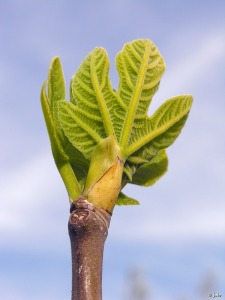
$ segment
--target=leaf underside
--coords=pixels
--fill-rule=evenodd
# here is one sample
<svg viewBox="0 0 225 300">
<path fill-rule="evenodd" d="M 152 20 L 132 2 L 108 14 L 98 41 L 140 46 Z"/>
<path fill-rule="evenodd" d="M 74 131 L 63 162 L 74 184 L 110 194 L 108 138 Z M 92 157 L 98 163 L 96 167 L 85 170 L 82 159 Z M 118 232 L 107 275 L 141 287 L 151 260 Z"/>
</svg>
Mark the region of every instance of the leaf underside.
<svg viewBox="0 0 225 300">
<path fill-rule="evenodd" d="M 94 148 L 101 140 L 111 135 L 115 136 L 121 148 L 122 155 L 124 160 L 134 157 L 144 158 L 148 160 L 157 155 L 158 151 L 167 147 L 174 141 L 179 134 L 186 118 L 182 118 L 189 113 L 192 100 L 191 95 L 178 96 L 169 100 L 160 107 L 151 118 L 146 115 L 153 96 L 158 88 L 160 80 L 165 68 L 163 59 L 156 47 L 150 40 L 136 40 L 136 41 L 126 44 L 117 56 L 116 63 L 120 79 L 118 91 L 113 90 L 109 78 L 109 60 L 106 51 L 102 48 L 95 48 L 85 59 L 71 81 L 71 102 L 59 101 L 59 116 L 62 128 L 65 134 L 73 145 L 89 160 Z"/>
<path fill-rule="evenodd" d="M 168 167 L 168 159 L 165 150 L 161 150 L 163 151 L 159 151 L 158 155 L 153 158 L 150 162 L 142 164 L 141 166 L 137 168 L 132 178 L 132 182 L 130 183 L 142 186 L 151 186 L 156 183 L 156 181 L 160 179 L 167 171 Z"/>
</svg>

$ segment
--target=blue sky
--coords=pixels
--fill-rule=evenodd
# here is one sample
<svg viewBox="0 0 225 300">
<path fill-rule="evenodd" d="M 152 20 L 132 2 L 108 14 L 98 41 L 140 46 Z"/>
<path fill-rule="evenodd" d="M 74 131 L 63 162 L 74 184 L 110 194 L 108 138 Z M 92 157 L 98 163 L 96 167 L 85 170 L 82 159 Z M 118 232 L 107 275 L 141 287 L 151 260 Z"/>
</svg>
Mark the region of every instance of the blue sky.
<svg viewBox="0 0 225 300">
<path fill-rule="evenodd" d="M 89 51 L 98 46 L 107 48 L 111 63 L 111 79 L 115 89 L 118 83 L 117 73 L 114 62 L 116 54 L 124 44 L 138 38 L 150 38 L 158 47 L 165 60 L 167 68 L 149 111 L 150 114 L 165 100 L 179 94 L 191 93 L 194 97 L 194 104 L 185 128 L 176 143 L 167 150 L 170 160 L 168 173 L 154 186 L 148 189 L 128 185 L 126 193 L 140 200 L 141 207 L 116 207 L 114 213 L 105 249 L 103 289 L 104 300 L 123 300 L 127 273 L 132 268 L 139 268 L 144 271 L 153 300 L 178 299 L 183 295 L 190 299 L 200 299 L 198 292 L 202 279 L 210 273 L 216 279 L 212 292 L 225 293 L 225 183 L 225 166 L 224 162 L 225 144 L 224 132 L 225 114 L 224 98 L 225 36 L 225 2 L 221 0 L 211 1 L 169 1 L 125 0 L 105 1 L 101 0 L 85 1 L 54 0 L 36 1 L 4 1 L 0 1 L 0 81 L 1 99 L 0 122 L 1 144 L 0 153 L 1 171 L 0 175 L 1 197 L 0 222 L 0 299 L 11 300 L 61 300 L 70 298 L 71 279 L 70 268 L 70 247 L 67 232 L 67 225 L 69 206 L 65 189 L 54 165 L 39 101 L 40 88 L 46 77 L 51 58 L 57 54 L 61 58 L 67 83 Z"/>
</svg>

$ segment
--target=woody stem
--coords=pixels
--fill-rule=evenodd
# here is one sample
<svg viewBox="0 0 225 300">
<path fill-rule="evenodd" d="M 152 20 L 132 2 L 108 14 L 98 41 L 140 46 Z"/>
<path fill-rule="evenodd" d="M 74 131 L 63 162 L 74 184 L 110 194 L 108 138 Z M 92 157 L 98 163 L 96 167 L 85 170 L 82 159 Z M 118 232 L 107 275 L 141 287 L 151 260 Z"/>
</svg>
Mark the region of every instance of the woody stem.
<svg viewBox="0 0 225 300">
<path fill-rule="evenodd" d="M 104 210 L 95 207 L 82 197 L 81 197 L 72 203 L 70 211 L 71 212 L 68 225 L 68 229 L 71 243 L 72 265 L 72 300 L 102 300 L 102 266 L 104 246 L 107 235 L 111 217 L 109 213 Z"/>
</svg>

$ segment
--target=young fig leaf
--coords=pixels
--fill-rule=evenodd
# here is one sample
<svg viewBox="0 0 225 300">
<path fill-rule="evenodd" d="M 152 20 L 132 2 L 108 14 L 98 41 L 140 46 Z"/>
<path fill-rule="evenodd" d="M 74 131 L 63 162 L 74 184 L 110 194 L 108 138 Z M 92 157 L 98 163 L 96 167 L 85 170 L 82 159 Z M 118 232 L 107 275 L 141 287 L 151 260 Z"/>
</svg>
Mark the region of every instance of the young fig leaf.
<svg viewBox="0 0 225 300">
<path fill-rule="evenodd" d="M 53 155 L 57 166 L 68 190 L 70 195 L 81 193 L 98 207 L 103 207 L 109 211 L 113 208 L 118 194 L 125 185 L 129 183 L 147 186 L 154 184 L 167 170 L 168 160 L 164 150 L 172 144 L 179 135 L 188 117 L 192 102 L 192 95 L 177 96 L 167 101 L 157 109 L 151 117 L 147 115 L 152 98 L 158 89 L 160 81 L 165 69 L 165 63 L 160 53 L 151 40 L 141 39 L 126 44 L 116 57 L 116 64 L 119 75 L 119 82 L 118 91 L 113 89 L 109 78 L 109 61 L 107 53 L 104 48 L 96 48 L 88 54 L 76 73 L 72 78 L 70 86 L 70 102 L 65 101 L 65 85 L 62 67 L 59 58 L 55 57 L 51 63 L 48 76 L 48 95 L 45 82 L 41 95 L 43 110 L 51 142 Z M 123 204 L 135 204 L 135 200 L 120 193 L 117 203 Z M 102 196 L 98 193 L 102 189 Z M 107 178 L 110 184 L 105 183 Z M 71 192 L 74 186 L 75 193 Z M 110 195 L 110 188 L 113 192 Z"/>
<path fill-rule="evenodd" d="M 65 152 L 62 146 L 59 138 L 57 132 L 50 105 L 50 102 L 47 95 L 46 90 L 46 86 L 47 82 L 45 82 L 42 87 L 41 94 L 41 101 L 42 109 L 46 124 L 51 144 L 53 154 L 55 161 L 60 161 L 60 162 L 64 161 L 68 161 L 69 158 Z"/>
<path fill-rule="evenodd" d="M 192 105 L 192 100 L 193 100 L 191 95 L 183 95 L 181 96 L 177 96 L 167 101 L 163 104 L 160 107 L 151 117 L 145 120 L 145 127 L 141 131 L 142 135 L 140 135 L 138 140 L 130 145 L 127 149 L 127 155 L 135 156 L 143 158 L 148 160 L 157 154 L 159 150 L 164 149 L 170 146 L 176 139 L 179 135 L 185 123 Z"/>
<path fill-rule="evenodd" d="M 120 79 L 118 93 L 126 106 L 126 109 L 123 118 L 121 118 L 121 130 L 120 143 L 124 156 L 128 157 L 127 152 L 127 147 L 141 137 L 141 131 L 144 130 L 146 115 L 153 96 L 157 90 L 160 80 L 165 69 L 164 61 L 155 45 L 149 40 L 138 40 L 125 44 L 122 50 L 116 57 L 116 63 Z M 138 132 L 137 129 L 141 129 Z"/>
<path fill-rule="evenodd" d="M 48 74 L 48 96 L 51 104 L 51 108 L 53 111 L 53 106 L 54 108 L 56 102 L 61 100 L 65 100 L 66 94 L 65 86 L 65 82 L 61 63 L 59 57 L 54 57 L 51 62 Z"/>
</svg>

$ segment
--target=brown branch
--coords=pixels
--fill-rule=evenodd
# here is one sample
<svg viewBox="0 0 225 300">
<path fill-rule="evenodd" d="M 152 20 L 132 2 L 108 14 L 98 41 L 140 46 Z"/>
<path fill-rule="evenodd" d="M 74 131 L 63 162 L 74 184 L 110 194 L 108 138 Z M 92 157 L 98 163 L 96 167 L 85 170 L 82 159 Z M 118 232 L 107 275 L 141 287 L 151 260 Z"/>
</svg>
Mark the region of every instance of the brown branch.
<svg viewBox="0 0 225 300">
<path fill-rule="evenodd" d="M 72 300 L 102 300 L 102 265 L 104 245 L 108 232 L 108 228 L 110 223 L 111 215 L 107 212 L 101 209 L 95 207 L 82 197 L 81 197 L 72 203 L 70 212 L 71 212 L 68 225 L 69 234 L 71 243 L 72 265 Z"/>
</svg>

